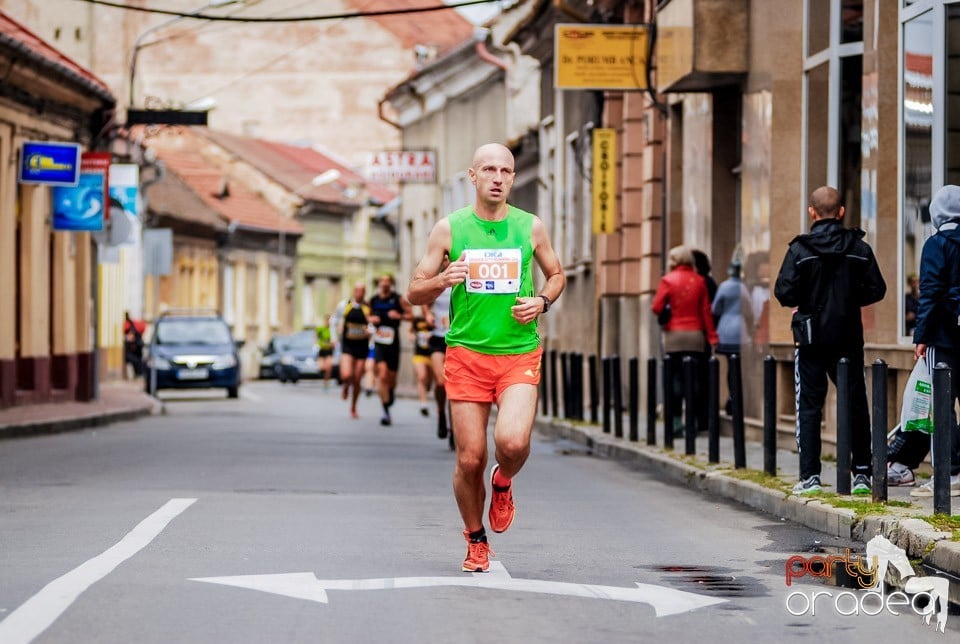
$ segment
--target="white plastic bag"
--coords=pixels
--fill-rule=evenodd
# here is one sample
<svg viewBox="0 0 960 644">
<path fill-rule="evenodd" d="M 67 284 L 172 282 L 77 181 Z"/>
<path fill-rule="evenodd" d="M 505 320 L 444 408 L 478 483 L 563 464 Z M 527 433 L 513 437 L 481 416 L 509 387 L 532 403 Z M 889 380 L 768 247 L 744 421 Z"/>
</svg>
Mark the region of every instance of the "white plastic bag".
<svg viewBox="0 0 960 644">
<path fill-rule="evenodd" d="M 932 376 L 925 356 L 917 360 L 906 385 L 903 396 L 900 426 L 903 431 L 921 431 L 929 434 L 933 432 L 932 405 Z"/>
</svg>

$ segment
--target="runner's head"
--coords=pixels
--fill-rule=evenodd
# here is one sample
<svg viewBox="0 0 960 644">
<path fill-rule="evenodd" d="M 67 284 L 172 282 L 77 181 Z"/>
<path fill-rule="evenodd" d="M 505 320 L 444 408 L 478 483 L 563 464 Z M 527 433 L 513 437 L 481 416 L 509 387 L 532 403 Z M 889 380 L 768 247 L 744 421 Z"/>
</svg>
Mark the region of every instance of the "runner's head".
<svg viewBox="0 0 960 644">
<path fill-rule="evenodd" d="M 472 165 L 468 172 L 471 181 L 475 187 L 478 202 L 488 207 L 496 207 L 506 202 L 515 178 L 515 163 L 513 155 L 508 148 L 500 144 L 486 144 L 479 147 L 474 154 Z"/>
<path fill-rule="evenodd" d="M 383 297 L 390 295 L 393 291 L 395 286 L 395 279 L 392 274 L 387 273 L 381 276 L 378 283 L 379 294 Z"/>
<path fill-rule="evenodd" d="M 365 299 L 366 290 L 366 286 L 364 282 L 361 281 L 356 283 L 353 288 L 353 299 L 357 302 L 363 302 Z"/>
</svg>

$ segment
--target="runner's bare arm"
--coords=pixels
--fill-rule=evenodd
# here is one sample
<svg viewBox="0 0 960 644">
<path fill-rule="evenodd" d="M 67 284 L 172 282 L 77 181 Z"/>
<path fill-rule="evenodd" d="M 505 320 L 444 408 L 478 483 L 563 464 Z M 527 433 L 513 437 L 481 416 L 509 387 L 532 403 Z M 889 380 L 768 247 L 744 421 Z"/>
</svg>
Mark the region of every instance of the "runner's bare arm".
<svg viewBox="0 0 960 644">
<path fill-rule="evenodd" d="M 444 270 L 440 270 L 451 246 L 452 236 L 448 219 L 444 218 L 437 222 L 430 234 L 426 251 L 415 271 L 405 297 L 411 304 L 420 305 L 430 304 L 447 288 L 465 280 L 468 272 L 467 265 L 461 258 L 450 263 Z"/>
<path fill-rule="evenodd" d="M 552 246 L 545 226 L 539 218 L 535 216 L 532 229 L 532 242 L 535 258 L 546 279 L 544 286 L 538 295 L 530 297 L 517 298 L 517 303 L 512 309 L 513 317 L 522 324 L 526 324 L 534 320 L 544 311 L 546 304 L 540 296 L 545 295 L 553 303 L 560 296 L 566 286 L 566 279 L 560 262 Z"/>
</svg>

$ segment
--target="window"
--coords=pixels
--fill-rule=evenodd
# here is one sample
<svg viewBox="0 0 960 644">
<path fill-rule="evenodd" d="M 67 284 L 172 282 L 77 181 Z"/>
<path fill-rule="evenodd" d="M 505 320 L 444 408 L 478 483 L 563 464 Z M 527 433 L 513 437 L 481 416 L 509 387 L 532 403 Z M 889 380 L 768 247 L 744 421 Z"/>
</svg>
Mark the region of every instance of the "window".
<svg viewBox="0 0 960 644">
<path fill-rule="evenodd" d="M 236 306 L 234 298 L 233 269 L 233 264 L 226 264 L 223 268 L 223 319 L 232 327 L 236 319 L 235 315 L 234 306 Z"/>
<path fill-rule="evenodd" d="M 301 312 L 302 322 L 303 326 L 315 326 L 315 297 L 316 281 L 314 276 L 307 276 L 304 280 L 302 291 Z"/>
<path fill-rule="evenodd" d="M 269 274 L 269 286 L 268 290 L 269 306 L 268 310 L 269 320 L 270 327 L 279 327 L 279 275 L 278 270 L 272 269 Z"/>
<path fill-rule="evenodd" d="M 803 124 L 805 167 L 804 196 L 823 185 L 835 186 L 842 194 L 848 226 L 859 226 L 861 207 L 861 169 L 863 14 L 863 0 L 806 0 L 806 51 L 804 83 L 804 120 Z M 801 213 L 802 221 L 807 224 L 805 201 Z"/>
</svg>

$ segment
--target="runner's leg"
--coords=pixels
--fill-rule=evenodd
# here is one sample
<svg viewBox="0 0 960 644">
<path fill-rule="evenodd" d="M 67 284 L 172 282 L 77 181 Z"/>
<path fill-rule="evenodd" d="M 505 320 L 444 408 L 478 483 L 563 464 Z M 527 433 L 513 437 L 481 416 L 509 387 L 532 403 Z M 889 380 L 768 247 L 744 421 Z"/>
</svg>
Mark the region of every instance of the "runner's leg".
<svg viewBox="0 0 960 644">
<path fill-rule="evenodd" d="M 451 414 L 458 433 L 456 441 L 456 462 L 453 480 L 455 496 L 466 530 L 474 533 L 483 527 L 483 513 L 485 498 L 485 482 L 484 477 L 487 461 L 487 449 L 486 428 L 490 411 L 490 403 L 451 401 Z"/>
<path fill-rule="evenodd" d="M 529 456 L 532 429 L 537 410 L 538 387 L 534 385 L 519 383 L 507 387 L 502 393 L 498 402 L 498 412 L 494 432 L 495 454 L 496 462 L 500 468 L 500 473 L 504 478 L 511 479 L 518 473 Z"/>
</svg>

